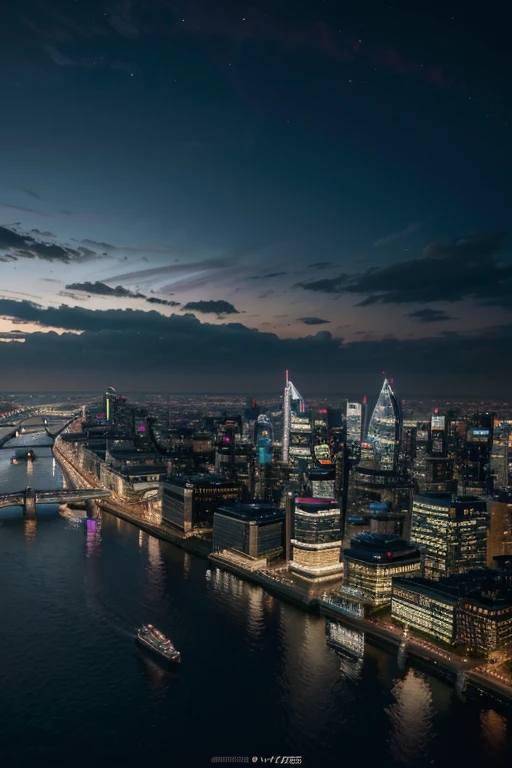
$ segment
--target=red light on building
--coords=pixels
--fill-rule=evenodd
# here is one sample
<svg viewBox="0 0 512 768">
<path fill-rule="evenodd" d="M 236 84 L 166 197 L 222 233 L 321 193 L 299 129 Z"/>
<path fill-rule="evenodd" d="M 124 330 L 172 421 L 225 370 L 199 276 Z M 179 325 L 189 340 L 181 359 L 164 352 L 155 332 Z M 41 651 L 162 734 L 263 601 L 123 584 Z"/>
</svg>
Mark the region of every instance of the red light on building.
<svg viewBox="0 0 512 768">
<path fill-rule="evenodd" d="M 392 553 L 389 551 L 386 553 L 388 558 L 391 558 L 392 557 Z"/>
<path fill-rule="evenodd" d="M 439 411 L 439 408 L 436 407 L 434 410 L 434 415 L 438 415 Z"/>
<path fill-rule="evenodd" d="M 364 395 L 363 400 L 363 404 L 366 405 L 367 403 L 367 397 L 368 396 Z"/>
<path fill-rule="evenodd" d="M 327 409 L 322 409 L 318 410 L 318 413 L 321 414 L 327 414 Z"/>
</svg>

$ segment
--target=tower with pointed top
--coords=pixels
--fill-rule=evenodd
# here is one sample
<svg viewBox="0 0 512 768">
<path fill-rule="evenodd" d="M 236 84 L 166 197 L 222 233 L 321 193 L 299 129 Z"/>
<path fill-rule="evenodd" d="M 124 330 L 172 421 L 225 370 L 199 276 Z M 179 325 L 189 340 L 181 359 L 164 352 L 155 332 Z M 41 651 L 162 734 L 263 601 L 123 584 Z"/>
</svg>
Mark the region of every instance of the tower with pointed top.
<svg viewBox="0 0 512 768">
<path fill-rule="evenodd" d="M 398 464 L 402 426 L 402 417 L 399 403 L 389 381 L 386 377 L 369 423 L 367 441 L 373 448 L 374 469 L 396 472 L 398 468 Z"/>
</svg>

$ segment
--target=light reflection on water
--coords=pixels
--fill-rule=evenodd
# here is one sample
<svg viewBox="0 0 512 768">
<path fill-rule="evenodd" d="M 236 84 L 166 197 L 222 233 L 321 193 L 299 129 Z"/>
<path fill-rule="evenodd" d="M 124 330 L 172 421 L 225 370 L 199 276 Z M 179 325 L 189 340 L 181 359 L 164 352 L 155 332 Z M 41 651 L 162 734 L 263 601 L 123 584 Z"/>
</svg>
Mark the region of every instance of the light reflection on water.
<svg viewBox="0 0 512 768">
<path fill-rule="evenodd" d="M 392 726 L 390 742 L 392 755 L 396 762 L 407 765 L 413 765 L 415 761 L 427 752 L 429 742 L 432 737 L 434 713 L 432 703 L 432 693 L 429 685 L 420 673 L 409 668 L 403 679 L 396 681 L 392 691 L 395 700 L 387 710 Z"/>
<path fill-rule="evenodd" d="M 505 766 L 511 751 L 511 734 L 505 715 L 486 701 L 485 708 L 458 701 L 450 685 L 408 667 L 400 671 L 395 655 L 366 645 L 363 661 L 351 661 L 326 645 L 325 619 L 304 613 L 228 573 L 156 539 L 107 514 L 74 527 L 54 507 L 38 508 L 36 521 L 23 519 L 21 509 L 0 510 L 0 557 L 2 564 L 0 655 L 3 666 L 2 694 L 10 703 L 6 716 L 0 719 L 0 738 L 8 764 L 33 766 L 57 758 L 57 765 L 73 753 L 102 766 L 101 756 L 110 755 L 109 765 L 142 763 L 149 756 L 164 764 L 189 765 L 209 764 L 212 755 L 304 755 L 303 765 L 324 768 L 357 765 L 451 766 L 454 744 L 461 765 Z M 172 638 L 183 657 L 180 673 L 169 673 L 137 649 L 134 638 L 138 625 L 151 621 Z M 62 478 L 45 447 L 33 464 L 33 488 L 58 488 Z M 0 451 L 0 482 L 10 491 L 26 487 L 27 467 L 10 465 L 10 451 Z M 190 738 L 191 728 L 197 728 L 198 737 Z M 356 635 L 346 635 L 353 646 Z"/>
</svg>

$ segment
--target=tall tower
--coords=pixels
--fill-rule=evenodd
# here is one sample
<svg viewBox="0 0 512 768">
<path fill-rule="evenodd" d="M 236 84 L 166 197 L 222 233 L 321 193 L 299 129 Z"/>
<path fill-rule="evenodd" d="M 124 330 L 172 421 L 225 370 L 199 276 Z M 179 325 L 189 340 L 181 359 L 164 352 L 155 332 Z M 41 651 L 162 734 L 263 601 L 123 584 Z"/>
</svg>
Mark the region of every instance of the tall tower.
<svg viewBox="0 0 512 768">
<path fill-rule="evenodd" d="M 290 438 L 292 414 L 297 415 L 304 414 L 305 410 L 305 403 L 303 398 L 290 380 L 289 381 L 288 370 L 286 372 L 286 383 L 284 391 L 283 408 L 283 437 L 282 444 L 283 462 L 288 463 L 289 459 Z"/>
<path fill-rule="evenodd" d="M 362 407 L 361 403 L 347 401 L 346 406 L 346 438 L 347 444 L 360 446 L 361 441 L 362 421 Z"/>
<path fill-rule="evenodd" d="M 372 415 L 368 430 L 368 442 L 372 444 L 373 450 L 375 469 L 394 471 L 398 469 L 398 464 L 402 424 L 401 410 L 397 399 L 389 381 L 385 378 L 380 394 Z"/>
</svg>

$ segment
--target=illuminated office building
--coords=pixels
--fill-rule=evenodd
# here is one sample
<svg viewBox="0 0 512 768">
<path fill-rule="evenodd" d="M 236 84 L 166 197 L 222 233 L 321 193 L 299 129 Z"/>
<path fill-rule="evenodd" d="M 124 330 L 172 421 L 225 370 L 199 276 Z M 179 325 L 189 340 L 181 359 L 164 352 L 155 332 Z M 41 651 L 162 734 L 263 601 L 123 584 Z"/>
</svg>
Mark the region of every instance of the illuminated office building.
<svg viewBox="0 0 512 768">
<path fill-rule="evenodd" d="M 510 645 L 512 641 L 512 593 L 501 572 L 488 569 L 480 569 L 435 581 L 423 578 L 393 579 L 391 617 L 405 625 L 447 643 L 460 645 L 469 650 L 488 653 Z"/>
<path fill-rule="evenodd" d="M 511 475 L 512 463 L 512 422 L 498 419 L 496 419 L 494 423 L 493 439 L 492 444 L 490 462 L 490 466 L 493 488 L 496 490 L 511 486 L 512 473 Z"/>
<path fill-rule="evenodd" d="M 362 407 L 361 403 L 351 402 L 347 401 L 346 408 L 346 438 L 347 444 L 357 446 L 361 443 L 362 427 Z"/>
<path fill-rule="evenodd" d="M 492 482 L 490 466 L 493 438 L 494 416 L 488 412 L 473 415 L 467 424 L 466 439 L 463 454 L 463 460 L 459 475 L 459 493 L 481 495 L 488 492 L 492 489 Z"/>
<path fill-rule="evenodd" d="M 338 502 L 331 498 L 296 498 L 293 523 L 293 536 L 291 540 L 292 552 L 291 571 L 299 575 L 316 581 L 335 577 L 341 573 L 343 565 L 340 561 L 341 545 L 341 512 Z"/>
<path fill-rule="evenodd" d="M 222 505 L 238 502 L 242 495 L 242 487 L 240 483 L 233 481 L 226 481 L 211 475 L 202 476 L 184 476 L 170 478 L 169 482 L 163 483 L 162 512 L 163 522 L 171 525 L 188 534 L 194 529 L 212 527 L 214 512 Z"/>
<path fill-rule="evenodd" d="M 253 558 L 270 557 L 276 557 L 283 553 L 284 527 L 285 512 L 274 505 L 253 503 L 249 504 L 236 504 L 228 506 L 222 506 L 214 513 L 213 526 L 213 551 L 229 549 L 241 552 Z"/>
<path fill-rule="evenodd" d="M 323 408 L 312 412 L 312 420 L 313 440 L 315 445 L 324 445 L 329 443 L 329 412 L 327 408 Z"/>
<path fill-rule="evenodd" d="M 444 589 L 438 583 L 428 579 L 415 577 L 416 578 L 394 578 L 392 586 L 391 617 L 408 627 L 415 629 L 447 644 L 454 644 L 456 634 L 457 596 L 450 590 Z"/>
<path fill-rule="evenodd" d="M 399 576 L 410 576 L 421 575 L 421 555 L 419 549 L 396 536 L 364 533 L 351 538 L 350 547 L 344 550 L 344 584 L 351 588 L 359 590 L 362 594 L 364 603 L 374 608 L 391 603 L 392 585 L 392 578 Z"/>
<path fill-rule="evenodd" d="M 512 594 L 501 598 L 486 595 L 469 597 L 459 601 L 457 620 L 457 641 L 474 650 L 488 653 L 509 646 L 512 642 Z"/>
<path fill-rule="evenodd" d="M 486 560 L 487 566 L 494 567 L 496 557 L 505 556 L 512 556 L 512 490 L 499 490 L 489 503 L 489 527 L 487 537 L 487 556 Z"/>
<path fill-rule="evenodd" d="M 115 389 L 110 386 L 103 396 L 103 404 L 105 416 L 105 420 L 109 423 L 113 420 L 114 410 L 115 402 L 117 397 Z"/>
<path fill-rule="evenodd" d="M 469 570 L 485 566 L 486 560 L 487 527 L 488 521 L 487 505 L 484 500 L 469 496 L 465 497 L 437 496 L 416 496 L 413 501 L 411 540 L 420 547 L 424 555 L 424 577 L 436 580 L 448 576 L 465 573 Z"/>
<path fill-rule="evenodd" d="M 311 488 L 313 498 L 335 498 L 336 470 L 334 465 L 326 466 L 322 467 L 315 467 L 308 470 L 308 478 Z"/>
<path fill-rule="evenodd" d="M 440 415 L 437 408 L 430 420 L 428 432 L 428 449 L 425 464 L 425 472 L 422 483 L 418 483 L 420 493 L 432 494 L 437 493 L 454 493 L 456 489 L 456 481 L 454 475 L 454 462 L 452 457 L 448 455 L 449 450 L 448 429 L 449 424 L 445 415 Z"/>
</svg>

